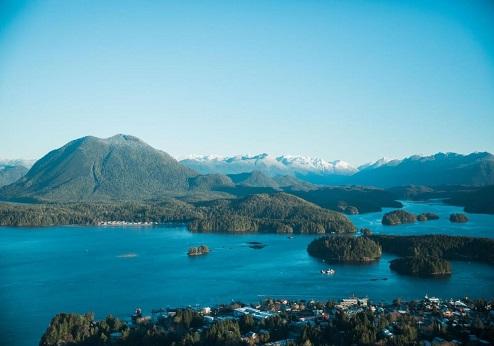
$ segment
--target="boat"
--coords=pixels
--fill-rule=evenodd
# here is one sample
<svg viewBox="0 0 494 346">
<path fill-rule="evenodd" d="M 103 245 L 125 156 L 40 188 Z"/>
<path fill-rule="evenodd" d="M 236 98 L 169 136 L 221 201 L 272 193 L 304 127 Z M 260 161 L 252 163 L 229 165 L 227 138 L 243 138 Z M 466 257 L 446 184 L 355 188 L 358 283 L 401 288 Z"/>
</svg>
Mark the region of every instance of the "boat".
<svg viewBox="0 0 494 346">
<path fill-rule="evenodd" d="M 334 269 L 330 268 L 326 269 L 322 269 L 321 271 L 321 274 L 328 275 L 334 275 L 336 271 Z"/>
</svg>

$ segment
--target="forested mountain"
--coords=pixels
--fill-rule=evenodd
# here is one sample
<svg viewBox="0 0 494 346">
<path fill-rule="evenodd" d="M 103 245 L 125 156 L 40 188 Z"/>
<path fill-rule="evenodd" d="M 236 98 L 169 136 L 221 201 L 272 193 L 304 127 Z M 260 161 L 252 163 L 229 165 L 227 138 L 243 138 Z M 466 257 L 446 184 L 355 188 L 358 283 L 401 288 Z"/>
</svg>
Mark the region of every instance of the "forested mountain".
<svg viewBox="0 0 494 346">
<path fill-rule="evenodd" d="M 235 174 L 231 174 L 227 176 L 236 184 L 241 186 L 254 187 L 263 187 L 278 188 L 279 186 L 277 182 L 273 178 L 268 176 L 260 171 L 255 170 L 255 171 L 243 173 Z"/>
<path fill-rule="evenodd" d="M 125 199 L 158 197 L 164 193 L 188 191 L 188 178 L 198 175 L 192 170 L 183 166 L 166 153 L 155 149 L 135 137 L 126 135 L 117 135 L 106 139 L 88 136 L 72 141 L 60 148 L 50 152 L 38 161 L 34 165 L 24 177 L 15 183 L 0 189 L 0 195 L 7 199 L 29 199 L 67 201 L 113 199 Z"/>
<path fill-rule="evenodd" d="M 277 193 L 273 194 L 258 194 L 236 199 L 211 201 L 197 205 L 203 216 L 189 223 L 189 227 L 192 231 L 207 232 L 217 231 L 230 232 L 253 232 L 257 231 L 289 233 L 339 233 L 354 232 L 356 227 L 343 215 L 317 206 L 302 199 L 286 193 Z"/>
</svg>

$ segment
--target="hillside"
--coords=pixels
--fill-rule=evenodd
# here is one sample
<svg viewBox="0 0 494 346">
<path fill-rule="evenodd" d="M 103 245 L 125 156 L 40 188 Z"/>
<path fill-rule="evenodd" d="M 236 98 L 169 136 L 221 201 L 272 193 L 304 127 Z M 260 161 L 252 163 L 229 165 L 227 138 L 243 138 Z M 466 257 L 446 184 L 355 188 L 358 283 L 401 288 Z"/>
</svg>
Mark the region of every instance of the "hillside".
<svg viewBox="0 0 494 346">
<path fill-rule="evenodd" d="M 15 183 L 0 189 L 0 197 L 13 200 L 28 199 L 66 201 L 121 199 L 139 199 L 157 197 L 163 194 L 180 192 L 188 190 L 188 178 L 197 175 L 194 171 L 181 165 L 174 159 L 164 152 L 155 149 L 135 137 L 124 135 L 118 135 L 105 139 L 88 136 L 72 141 L 60 148 L 50 152 L 38 161 L 34 165 L 24 177 Z"/>
<path fill-rule="evenodd" d="M 8 166 L 0 167 L 0 187 L 10 184 L 16 181 L 22 177 L 26 174 L 28 170 L 27 168 L 23 166 L 18 165 L 16 166 Z"/>
<path fill-rule="evenodd" d="M 294 191 L 293 194 L 313 203 L 325 208 L 348 213 L 362 213 L 379 211 L 384 207 L 389 207 L 398 208 L 403 207 L 401 203 L 395 200 L 394 195 L 384 190 L 380 189 L 355 186 L 349 187 L 325 187 L 308 191 Z"/>
<path fill-rule="evenodd" d="M 494 184 L 494 156 L 486 152 L 463 155 L 452 153 L 440 153 L 430 156 L 412 156 L 400 161 L 396 160 L 381 164 L 367 167 L 349 178 L 348 182 L 354 184 L 387 187 L 407 185 L 490 185 Z"/>
<path fill-rule="evenodd" d="M 260 171 L 255 170 L 255 171 L 245 173 L 233 174 L 227 176 L 236 184 L 241 186 L 252 187 L 263 187 L 278 188 L 279 186 L 277 182 L 273 178 L 268 176 Z"/>
<path fill-rule="evenodd" d="M 469 191 L 464 191 L 456 192 L 450 199 L 446 200 L 446 204 L 447 203 L 455 205 L 463 206 L 466 212 L 475 213 L 481 213 L 494 214 L 494 185 L 479 188 L 475 190 Z"/>
<path fill-rule="evenodd" d="M 190 190 L 195 191 L 199 190 L 200 191 L 208 191 L 212 190 L 216 191 L 221 190 L 227 188 L 233 188 L 235 185 L 231 178 L 227 176 L 219 174 L 208 174 L 204 175 L 200 175 L 189 178 L 188 183 L 189 181 L 189 186 Z"/>
<path fill-rule="evenodd" d="M 255 232 L 259 231 L 266 232 L 293 233 L 338 233 L 355 232 L 355 227 L 344 215 L 324 209 L 292 195 L 284 193 L 269 194 L 259 194 L 232 200 L 219 200 L 198 204 L 199 209 L 203 212 L 204 217 L 191 222 L 188 227 L 193 231 L 202 232 L 218 231 L 223 232 Z"/>
</svg>

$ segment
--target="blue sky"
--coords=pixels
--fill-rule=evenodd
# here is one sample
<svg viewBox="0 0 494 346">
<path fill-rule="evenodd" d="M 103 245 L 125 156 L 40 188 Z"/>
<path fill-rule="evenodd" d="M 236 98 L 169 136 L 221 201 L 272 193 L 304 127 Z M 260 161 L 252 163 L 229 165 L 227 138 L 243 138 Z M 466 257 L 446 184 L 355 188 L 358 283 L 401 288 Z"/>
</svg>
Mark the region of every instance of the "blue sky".
<svg viewBox="0 0 494 346">
<path fill-rule="evenodd" d="M 383 157 L 397 158 L 417 153 L 494 151 L 494 4 L 487 1 L 189 1 L 34 1 L 0 1 L 0 158 L 36 158 L 72 139 L 86 135 L 105 137 L 118 133 L 132 134 L 175 156 L 191 154 L 283 153 L 317 156 L 330 160 L 341 159 L 358 164 Z"/>
</svg>

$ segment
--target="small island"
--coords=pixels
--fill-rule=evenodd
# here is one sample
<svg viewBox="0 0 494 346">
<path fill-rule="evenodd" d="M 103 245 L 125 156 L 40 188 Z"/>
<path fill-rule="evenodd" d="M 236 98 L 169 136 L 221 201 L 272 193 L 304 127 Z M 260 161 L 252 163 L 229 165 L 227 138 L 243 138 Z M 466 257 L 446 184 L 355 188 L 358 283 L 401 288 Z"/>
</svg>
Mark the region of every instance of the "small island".
<svg viewBox="0 0 494 346">
<path fill-rule="evenodd" d="M 209 253 L 209 249 L 208 246 L 204 245 L 201 245 L 197 247 L 193 247 L 189 248 L 188 252 L 188 256 L 199 256 L 204 255 Z"/>
<path fill-rule="evenodd" d="M 412 256 L 408 257 L 400 258 L 391 261 L 390 266 L 391 269 L 401 274 L 407 275 L 429 277 L 439 277 L 451 275 L 451 264 L 446 260 L 438 257 L 430 256 Z"/>
<path fill-rule="evenodd" d="M 417 217 L 415 215 L 404 210 L 397 210 L 386 213 L 383 217 L 382 220 L 382 224 L 385 225 L 396 225 L 403 224 L 414 223 L 417 221 Z"/>
<path fill-rule="evenodd" d="M 325 236 L 312 241 L 309 245 L 307 251 L 312 256 L 329 262 L 352 263 L 365 263 L 375 261 L 381 257 L 381 248 L 379 244 L 369 238 L 363 237 L 329 237 Z"/>
<path fill-rule="evenodd" d="M 337 210 L 343 213 L 350 215 L 355 215 L 359 214 L 359 210 L 357 207 L 350 205 L 349 205 L 345 202 L 339 202 L 337 205 Z"/>
<path fill-rule="evenodd" d="M 422 213 L 418 215 L 417 216 L 417 220 L 420 221 L 424 222 L 422 221 L 438 220 L 439 218 L 440 217 L 436 214 L 429 212 L 425 212 L 427 213 Z"/>
<path fill-rule="evenodd" d="M 450 222 L 457 223 L 465 223 L 469 221 L 468 217 L 464 214 L 460 213 L 454 213 L 450 215 Z"/>
</svg>

